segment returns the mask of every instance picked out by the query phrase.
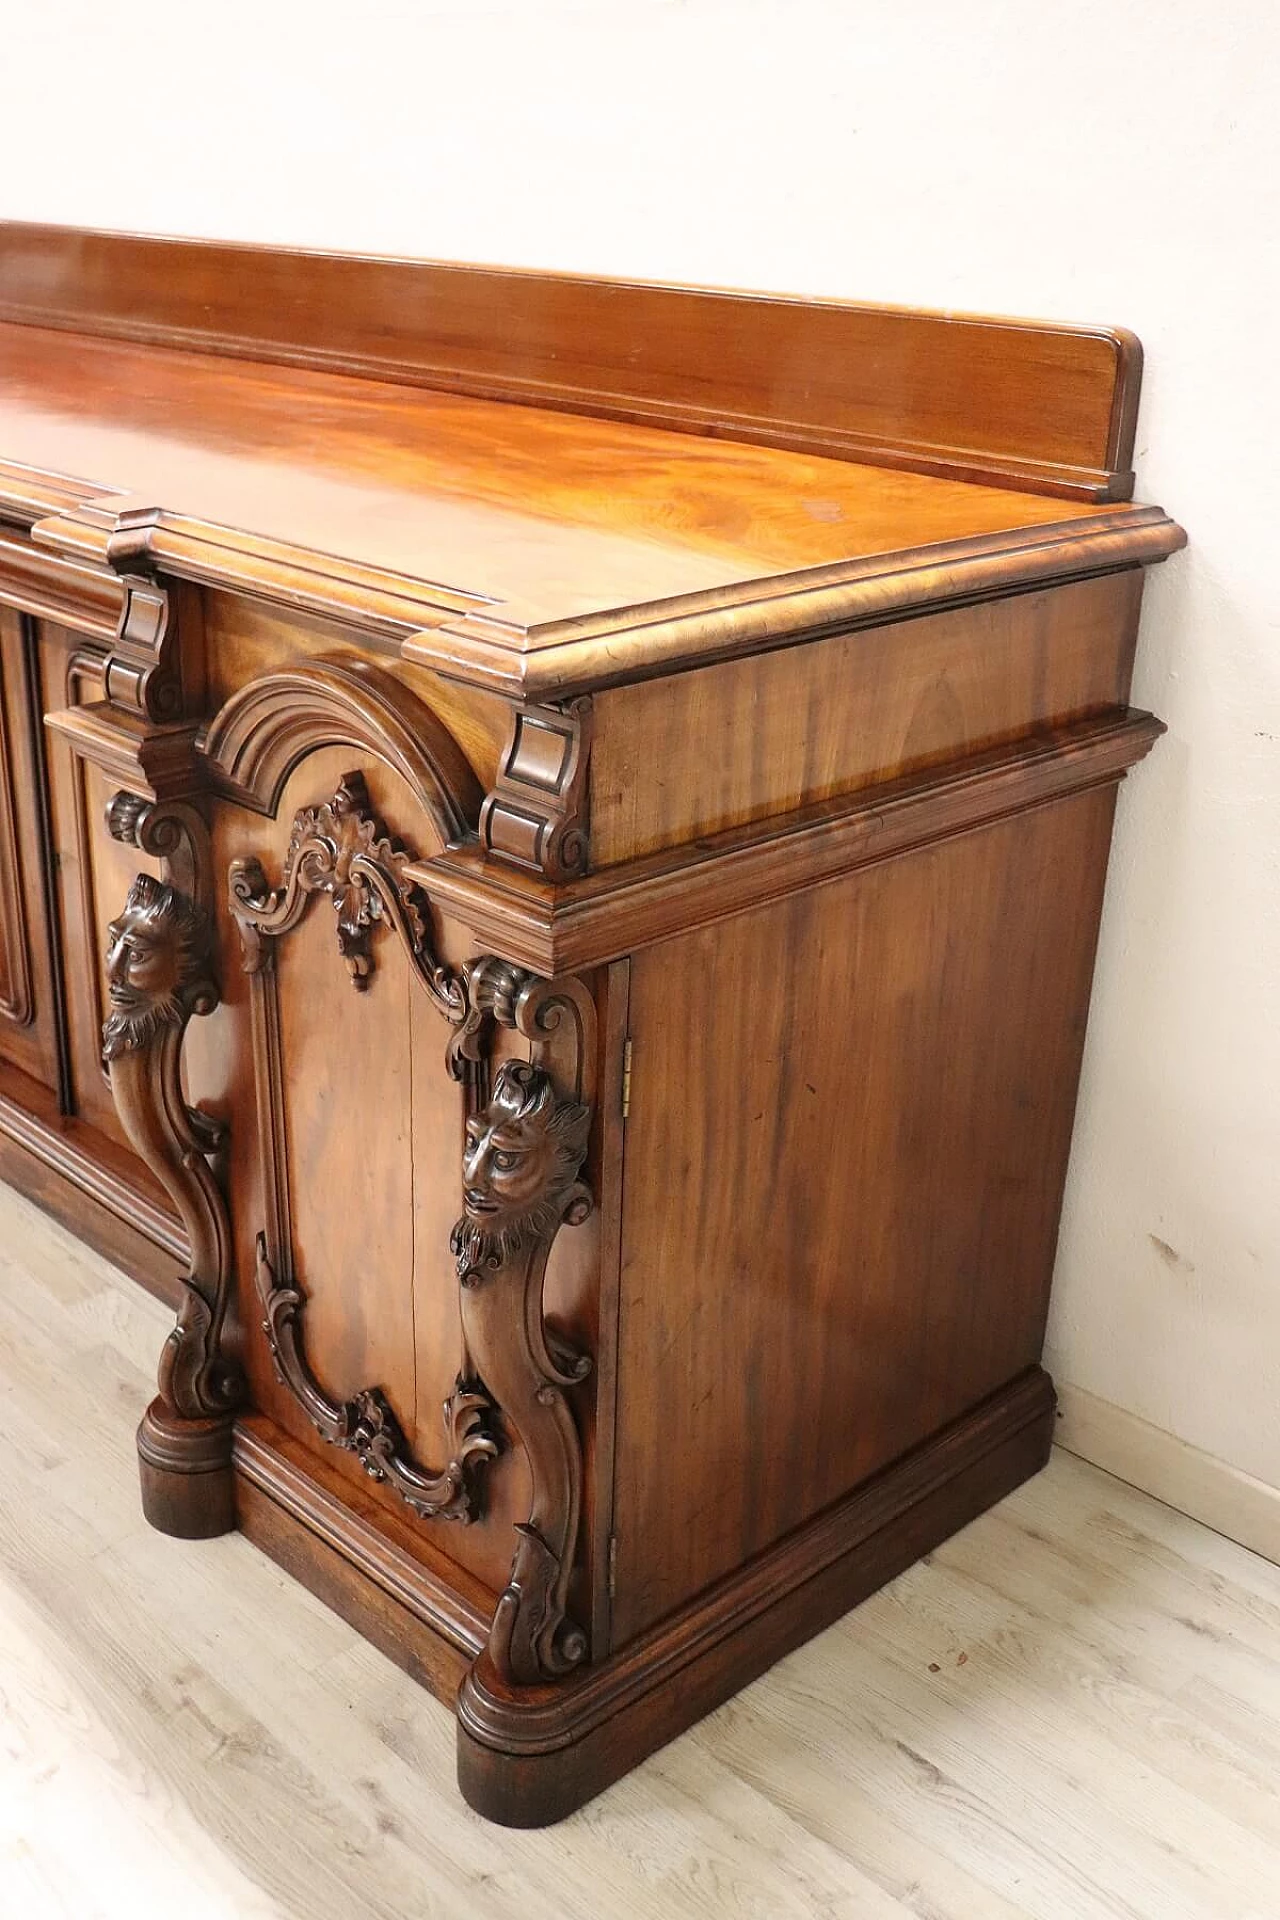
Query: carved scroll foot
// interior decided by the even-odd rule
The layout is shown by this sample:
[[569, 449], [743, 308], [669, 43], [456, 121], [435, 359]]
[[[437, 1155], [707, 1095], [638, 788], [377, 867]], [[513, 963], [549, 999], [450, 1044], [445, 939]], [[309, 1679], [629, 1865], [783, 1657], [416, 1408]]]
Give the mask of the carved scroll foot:
[[235, 1529], [234, 1482], [231, 1459], [234, 1416], [185, 1419], [158, 1397], [149, 1406], [138, 1428], [137, 1441], [143, 1512], [149, 1524], [164, 1534], [183, 1539], [208, 1539]]

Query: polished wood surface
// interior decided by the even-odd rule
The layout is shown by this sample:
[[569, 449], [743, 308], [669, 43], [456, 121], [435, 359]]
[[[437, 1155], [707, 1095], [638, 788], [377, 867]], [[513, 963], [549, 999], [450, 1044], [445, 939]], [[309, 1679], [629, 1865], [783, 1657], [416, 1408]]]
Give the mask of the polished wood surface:
[[[110, 494], [164, 512], [150, 546], [172, 571], [236, 584], [283, 550], [298, 577], [291, 594], [321, 610], [373, 590], [403, 632], [441, 627], [456, 640], [421, 641], [420, 653], [464, 667], [470, 637], [519, 654], [556, 645], [572, 622], [620, 623], [634, 608], [668, 601], [696, 616], [702, 595], [749, 608], [755, 583], [954, 542], [971, 565], [1021, 551], [1026, 529], [1069, 526], [1083, 540], [1146, 525], [1137, 509], [1094, 507], [854, 464], [291, 368], [263, 366], [0, 325], [0, 446], [27, 470], [11, 510], [32, 491], [31, 469], [81, 476], [84, 499]], [[47, 500], [48, 541], [93, 552], [93, 531], [56, 520], [57, 499]], [[986, 535], [989, 543], [971, 556], [963, 544]]]
[[49, 866], [49, 833], [45, 795], [44, 744], [38, 718], [36, 683], [39, 669], [28, 628], [16, 613], [0, 605], [0, 1030], [5, 1036], [5, 1053], [15, 1064], [58, 1093], [64, 1070], [60, 1041], [58, 993], [55, 982], [57, 947], [51, 935], [51, 903], [46, 878]]
[[[595, 700], [590, 804], [593, 860], [603, 866], [898, 778], [1055, 726], [1081, 714], [1113, 710], [1128, 698], [1143, 578], [1134, 570], [916, 620], [906, 645], [899, 627], [882, 626], [821, 640], [796, 654], [777, 652], [607, 692]], [[644, 777], [658, 759], [668, 772], [661, 782]]]
[[4, 319], [265, 361], [317, 366], [494, 398], [805, 450], [1040, 491], [1119, 499], [1128, 498], [1142, 354], [1127, 331], [539, 273], [100, 233], [12, 222], [0, 225], [0, 314]]
[[[885, 388], [902, 456], [943, 395], [983, 459], [1012, 442], [1064, 460], [1046, 421], [1122, 438], [1132, 429], [1137, 356], [1117, 336], [515, 276], [506, 369], [482, 392], [475, 359], [498, 277], [473, 270], [350, 268], [468, 323], [440, 389], [426, 380], [438, 336], [391, 310], [386, 362], [344, 360], [365, 322], [348, 268], [245, 250], [237, 312], [272, 312], [279, 276], [346, 287], [325, 354], [298, 340], [231, 332], [223, 301], [178, 339], [175, 315], [223, 271], [225, 250], [8, 232], [12, 318], [0, 323], [0, 1168], [178, 1305], [136, 1438], [144, 1511], [155, 1528], [189, 1540], [237, 1526], [456, 1709], [460, 1787], [486, 1816], [517, 1827], [560, 1819], [1042, 1464], [1055, 1404], [1039, 1358], [1117, 785], [1163, 730], [1128, 704], [1144, 570], [1185, 538], [1161, 509], [1077, 498], [913, 470], [850, 438], [867, 361], [812, 384], [814, 431], [780, 447], [806, 354], [861, 341], [910, 386]], [[555, 381], [515, 395], [512, 361], [560, 331], [600, 377], [576, 413]], [[732, 321], [713, 419], [680, 413]], [[608, 357], [644, 320], [625, 406]], [[170, 259], [172, 287], [141, 274], [122, 318], [130, 270]], [[40, 247], [56, 312], [32, 306]], [[1009, 384], [993, 387], [991, 353], [1008, 336]], [[774, 424], [747, 430], [743, 380]]]
[[[1069, 1139], [1070, 1094], [1078, 1073], [1114, 794], [1106, 787], [647, 950], [633, 960], [630, 1025], [633, 1054], [620, 1310], [619, 1421], [629, 1438], [614, 1497], [619, 1599], [614, 1629], [622, 1641], [753, 1556], [1034, 1363], [1039, 1356]], [[681, 1462], [681, 1500], [671, 1499], [670, 1462]], [[954, 1049], [953, 1035], [982, 1033], [983, 1045]]]
[[[489, 1920], [921, 1920], [1114, 1920], [1120, 1914], [1205, 1920], [1270, 1913], [1280, 1868], [1274, 1765], [1280, 1742], [1280, 1569], [1060, 1450], [1037, 1476], [560, 1826], [541, 1832], [498, 1831], [459, 1807], [450, 1764], [451, 1714], [317, 1599], [235, 1535], [182, 1551], [143, 1525], [132, 1480], [131, 1431], [166, 1317], [130, 1283], [12, 1194], [0, 1192], [0, 1390], [12, 1436], [0, 1496], [0, 1585], [6, 1716], [0, 1783], [9, 1843], [0, 1853], [0, 1907], [5, 1913], [114, 1920], [173, 1910], [212, 1920], [278, 1920], [285, 1914], [348, 1912], [389, 1920], [438, 1908]], [[74, 1387], [82, 1445], [73, 1457], [47, 1433], [47, 1407]]]

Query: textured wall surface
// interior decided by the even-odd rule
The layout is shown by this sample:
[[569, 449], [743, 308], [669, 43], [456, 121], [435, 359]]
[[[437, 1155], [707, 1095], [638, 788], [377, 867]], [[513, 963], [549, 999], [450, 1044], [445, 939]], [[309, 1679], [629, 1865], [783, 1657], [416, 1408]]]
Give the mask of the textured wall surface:
[[1050, 1332], [1055, 1365], [1068, 1380], [1280, 1488], [1280, 600], [1275, 581], [1278, 155], [1273, 92], [1280, 39], [1274, 0], [1104, 0], [1035, 9], [1021, 0], [820, 5], [804, 0], [596, 0], [596, 4], [403, 4], [171, 7], [135, 17], [71, 1], [6, 14], [0, 210], [13, 217], [609, 272], [1128, 324], [1147, 346], [1137, 489], [1184, 521], [1193, 545], [1149, 581], [1135, 697], [1169, 721], [1169, 736], [1123, 791]]

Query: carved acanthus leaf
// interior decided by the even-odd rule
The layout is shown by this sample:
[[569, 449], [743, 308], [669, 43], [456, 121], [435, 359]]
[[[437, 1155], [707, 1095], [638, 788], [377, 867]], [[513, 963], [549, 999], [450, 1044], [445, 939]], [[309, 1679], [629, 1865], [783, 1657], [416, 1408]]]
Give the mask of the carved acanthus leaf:
[[413, 855], [385, 829], [373, 812], [363, 776], [357, 771], [345, 774], [332, 798], [317, 806], [301, 809], [294, 818], [280, 886], [273, 889], [257, 859], [234, 861], [229, 872], [231, 907], [240, 928], [246, 971], [257, 972], [264, 963], [263, 941], [280, 937], [298, 924], [312, 896], [328, 895], [335, 911], [338, 944], [357, 991], [366, 989], [373, 971], [372, 934], [377, 924], [388, 923], [400, 933], [416, 973], [447, 1018], [462, 1019], [461, 987], [455, 976], [437, 960], [432, 945], [426, 899], [406, 874]]

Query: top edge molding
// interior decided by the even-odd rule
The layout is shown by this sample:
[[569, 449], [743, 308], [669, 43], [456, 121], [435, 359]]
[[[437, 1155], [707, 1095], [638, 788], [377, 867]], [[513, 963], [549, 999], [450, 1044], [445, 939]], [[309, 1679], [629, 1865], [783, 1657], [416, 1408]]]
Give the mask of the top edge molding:
[[363, 376], [1046, 494], [1097, 502], [1131, 498], [1133, 446], [1142, 363], [1141, 346], [1123, 329], [510, 268], [130, 234], [0, 221], [0, 320]]

